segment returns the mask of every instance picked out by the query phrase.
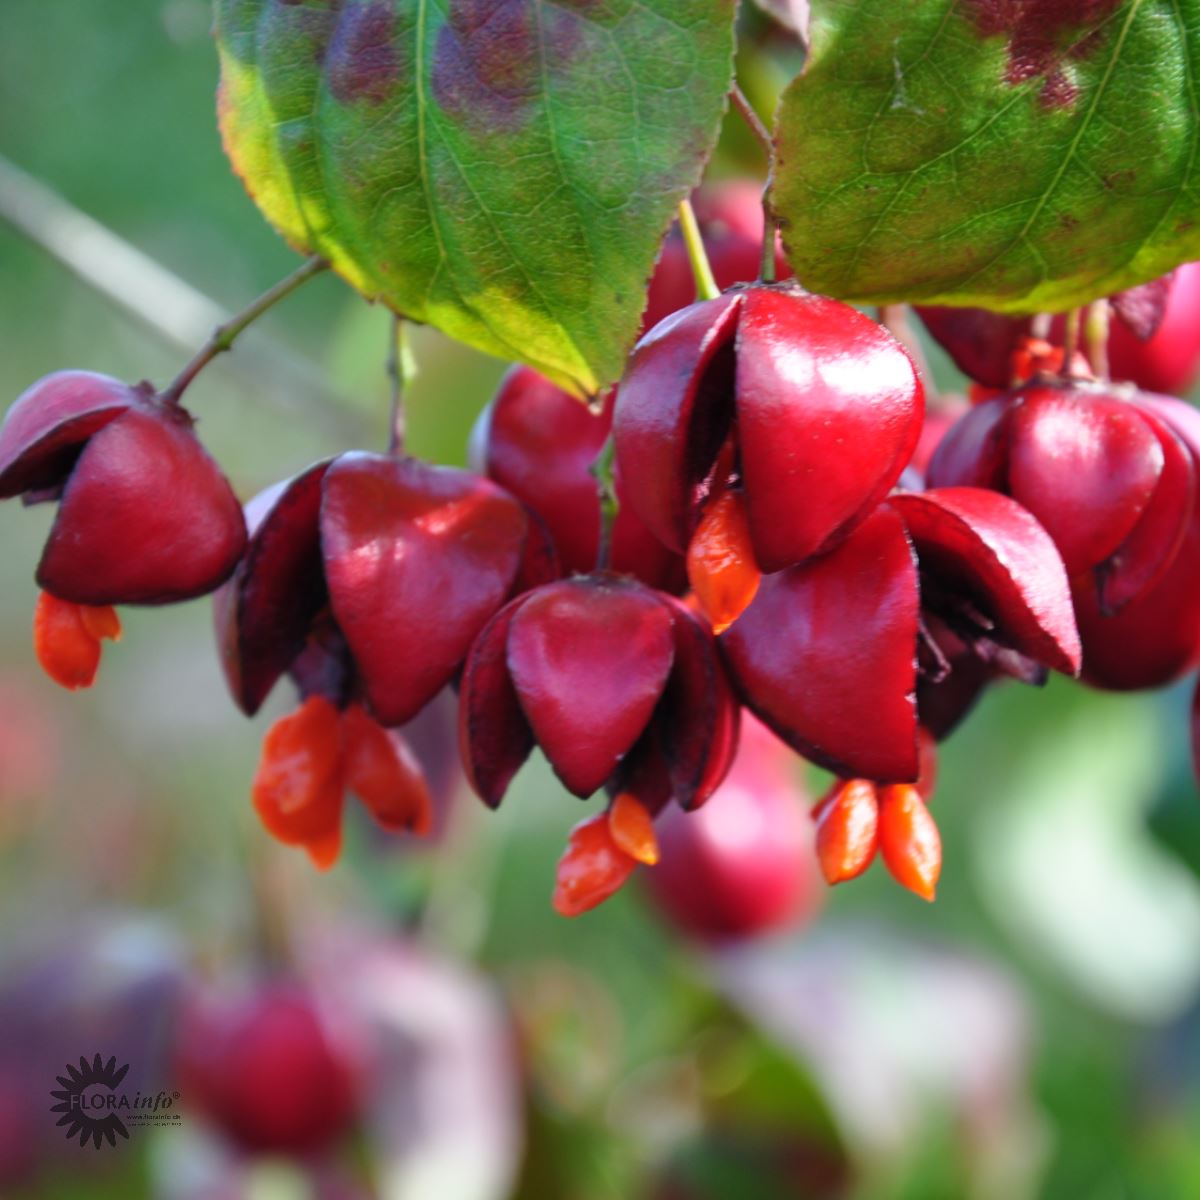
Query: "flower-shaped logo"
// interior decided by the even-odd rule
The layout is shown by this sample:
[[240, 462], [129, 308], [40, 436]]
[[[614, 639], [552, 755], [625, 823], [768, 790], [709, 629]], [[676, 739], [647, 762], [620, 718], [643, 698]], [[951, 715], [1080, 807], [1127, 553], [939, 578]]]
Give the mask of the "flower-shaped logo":
[[64, 1128], [68, 1140], [78, 1137], [80, 1146], [86, 1146], [89, 1139], [98, 1151], [104, 1141], [115, 1148], [117, 1135], [128, 1140], [129, 1134], [124, 1123], [115, 1111], [119, 1098], [116, 1090], [129, 1071], [129, 1063], [118, 1067], [115, 1055], [105, 1063], [98, 1052], [91, 1062], [82, 1056], [77, 1067], [66, 1064], [66, 1074], [55, 1077], [62, 1090], [52, 1090], [51, 1095], [57, 1102], [49, 1111], [62, 1114], [56, 1125]]

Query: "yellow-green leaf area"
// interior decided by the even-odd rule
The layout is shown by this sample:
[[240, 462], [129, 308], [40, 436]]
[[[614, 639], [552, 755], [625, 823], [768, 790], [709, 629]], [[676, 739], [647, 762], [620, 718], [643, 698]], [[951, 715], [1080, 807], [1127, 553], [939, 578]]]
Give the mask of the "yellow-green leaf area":
[[732, 72], [734, 0], [218, 0], [216, 28], [221, 57], [220, 121], [227, 152], [265, 216], [301, 251], [323, 255], [363, 294], [491, 354], [527, 362], [578, 393], [593, 393], [616, 379], [637, 331], [648, 277], [675, 207], [697, 181], [718, 134]]
[[1200, 254], [1200, 0], [814, 0], [811, 61], [784, 94], [777, 121], [778, 164], [772, 195], [792, 263], [803, 282], [814, 290], [865, 303], [909, 301], [980, 306], [1011, 312], [1062, 310], [1153, 278]]

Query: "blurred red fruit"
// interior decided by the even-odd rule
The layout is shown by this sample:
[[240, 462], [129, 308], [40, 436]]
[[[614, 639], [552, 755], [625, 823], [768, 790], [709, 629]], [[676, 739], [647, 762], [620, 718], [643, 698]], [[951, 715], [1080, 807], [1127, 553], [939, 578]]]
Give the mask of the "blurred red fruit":
[[1149, 339], [1142, 341], [1120, 321], [1113, 321], [1108, 350], [1111, 375], [1114, 379], [1131, 381], [1144, 390], [1180, 394], [1187, 392], [1195, 382], [1200, 364], [1200, 261], [1180, 266], [1173, 274], [1164, 312], [1157, 329]]
[[247, 1153], [271, 1153], [304, 1156], [323, 1151], [349, 1130], [359, 1113], [362, 1071], [355, 1055], [332, 1031], [314, 997], [298, 985], [276, 981], [246, 993], [200, 996], [186, 1007], [174, 1040], [177, 1077], [184, 1104], [201, 1112], [238, 1147]]
[[795, 758], [782, 743], [751, 717], [744, 721], [741, 747], [728, 777], [702, 810], [690, 813], [668, 810], [659, 821], [660, 862], [641, 874], [655, 903], [676, 926], [703, 941], [749, 938], [805, 922], [814, 916], [822, 896], [806, 797], [794, 773]]

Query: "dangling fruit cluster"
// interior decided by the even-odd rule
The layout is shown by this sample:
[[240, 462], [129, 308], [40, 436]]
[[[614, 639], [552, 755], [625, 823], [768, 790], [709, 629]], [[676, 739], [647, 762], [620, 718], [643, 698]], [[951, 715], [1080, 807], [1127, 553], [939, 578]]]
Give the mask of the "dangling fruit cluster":
[[[235, 704], [252, 717], [287, 675], [297, 703], [268, 729], [250, 794], [264, 828], [326, 869], [339, 858], [347, 797], [355, 796], [384, 830], [420, 835], [431, 829], [434, 799], [401, 729], [448, 687], [457, 690], [460, 753], [471, 787], [494, 809], [536, 747], [571, 794], [605, 802], [572, 830], [557, 870], [553, 907], [571, 917], [602, 903], [643, 866], [667, 917], [702, 938], [740, 937], [776, 927], [814, 906], [808, 881], [854, 879], [879, 858], [899, 884], [932, 901], [941, 869], [941, 843], [931, 810], [937, 749], [991, 683], [1007, 678], [1039, 686], [1053, 670], [1105, 688], [1159, 686], [1200, 665], [1200, 416], [1180, 401], [1093, 376], [1091, 362], [1055, 333], [980, 313], [925, 312], [928, 323], [977, 382], [971, 407], [925, 413], [925, 390], [913, 358], [889, 330], [858, 310], [789, 282], [756, 282], [763, 225], [743, 221], [748, 194], [735, 188], [707, 207], [723, 294], [691, 303], [685, 252], [669, 241], [651, 289], [645, 330], [617, 387], [586, 405], [525, 365], [513, 368], [474, 427], [470, 471], [423, 462], [402, 450], [346, 452], [319, 462], [241, 506], [196, 437], [177, 384], [162, 391], [74, 371], [48, 377], [20, 397], [0, 429], [0, 494], [60, 505], [37, 575], [42, 590], [33, 624], [37, 656], [54, 679], [72, 689], [94, 682], [102, 641], [121, 634], [115, 606], [170, 603], [213, 592], [217, 647]], [[788, 747], [835, 778], [804, 823], [779, 758]]]
[[[924, 311], [925, 322], [973, 383], [974, 404], [949, 427], [928, 462], [927, 481], [934, 488], [970, 485], [1009, 495], [1034, 513], [1056, 545], [1068, 574], [1082, 651], [1081, 678], [1099, 689], [1130, 690], [1165, 686], [1200, 666], [1200, 608], [1194, 601], [1200, 581], [1200, 414], [1181, 399], [1141, 388], [1183, 391], [1193, 382], [1200, 359], [1200, 328], [1193, 310], [1200, 265], [1192, 263], [1158, 282], [1111, 299], [1113, 336], [1071, 356], [1071, 369], [1063, 368], [1062, 321], [1050, 325], [1048, 342], [1033, 336], [1030, 323], [978, 310]], [[1200, 743], [1193, 720], [1194, 757], [1200, 774]]]

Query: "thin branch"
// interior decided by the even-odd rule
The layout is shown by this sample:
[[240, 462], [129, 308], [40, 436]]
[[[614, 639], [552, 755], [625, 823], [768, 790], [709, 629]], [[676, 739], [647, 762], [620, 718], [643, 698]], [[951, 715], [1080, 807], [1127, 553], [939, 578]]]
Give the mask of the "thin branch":
[[177, 403], [190, 384], [210, 362], [221, 354], [231, 350], [240, 335], [266, 312], [318, 274], [328, 269], [329, 263], [315, 255], [290, 275], [271, 288], [230, 320], [216, 327], [206, 343], [160, 396], [165, 403]]
[[[214, 328], [228, 320], [230, 313], [214, 300], [68, 201], [50, 187], [0, 155], [0, 218], [70, 271], [77, 278], [111, 300], [164, 341], [189, 354]], [[346, 434], [345, 410], [337, 405], [338, 396], [322, 384], [323, 373], [300, 355], [256, 331], [247, 338], [246, 347], [253, 345], [253, 355], [241, 365], [250, 367], [262, 395], [277, 409], [289, 412], [304, 411], [306, 418], [339, 435]], [[312, 403], [298, 402], [297, 397], [311, 398]]]
[[[774, 173], [775, 149], [772, 136], [741, 88], [735, 81], [730, 93], [732, 101], [759, 144], [766, 158], [768, 182]], [[767, 188], [764, 188], [762, 200], [763, 221], [764, 225], [760, 266], [760, 279], [767, 283], [775, 282], [776, 274], [776, 251], [777, 223], [767, 201]]]
[[760, 117], [739, 85], [735, 81], [730, 93], [731, 100], [761, 147], [768, 162], [774, 162], [774, 145], [772, 137], [767, 127]]

